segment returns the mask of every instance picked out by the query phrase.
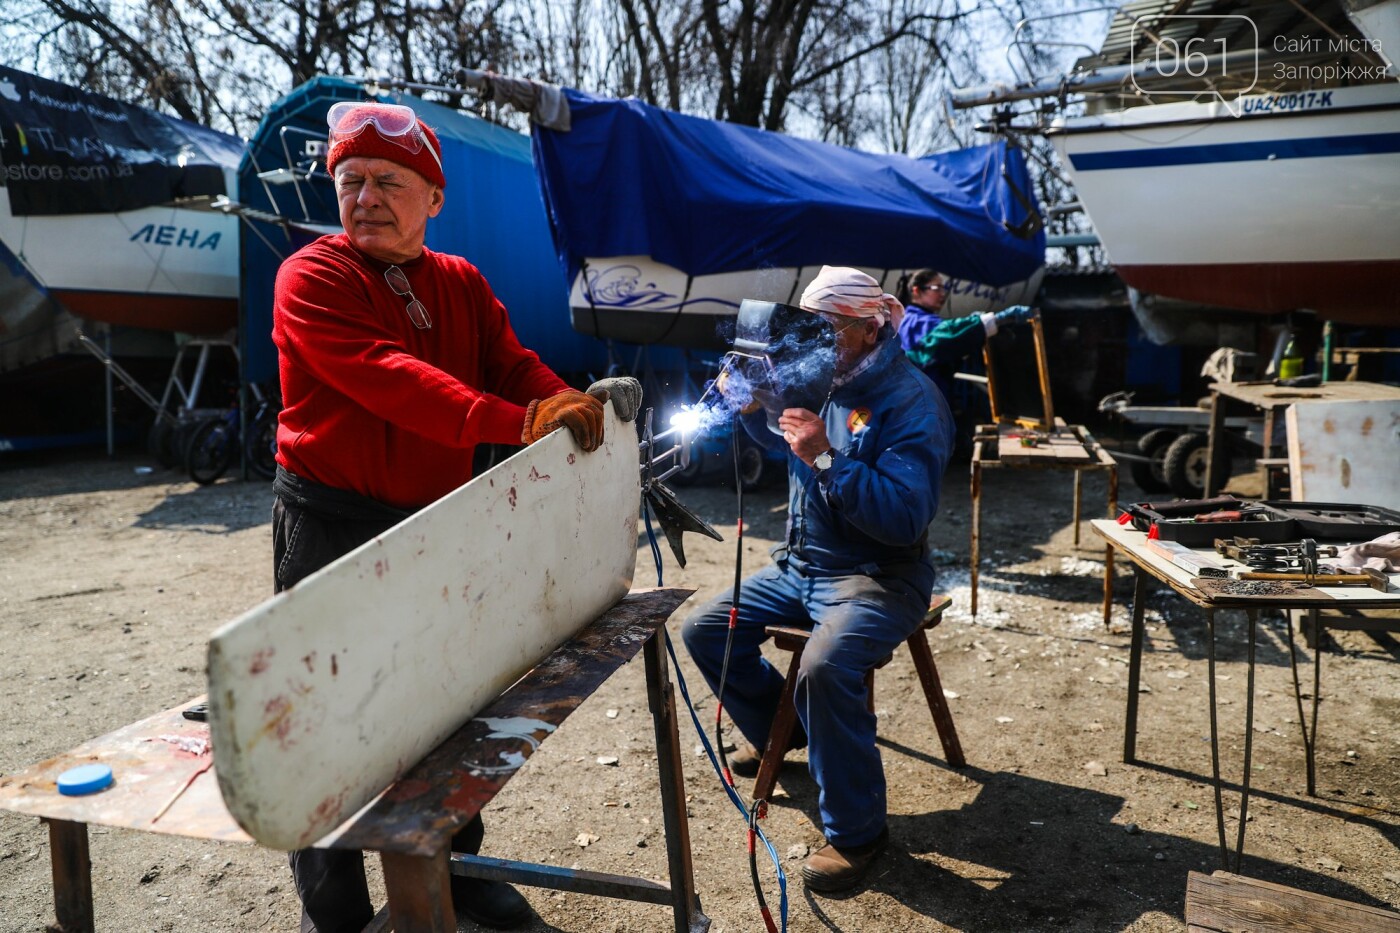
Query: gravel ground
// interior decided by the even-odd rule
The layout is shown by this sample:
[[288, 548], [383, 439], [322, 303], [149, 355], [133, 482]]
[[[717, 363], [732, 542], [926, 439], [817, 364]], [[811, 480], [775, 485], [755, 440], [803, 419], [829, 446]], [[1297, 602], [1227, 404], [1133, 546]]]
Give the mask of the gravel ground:
[[[1068, 475], [998, 472], [984, 480], [982, 612], [968, 616], [968, 498], [965, 463], [951, 468], [933, 538], [943, 563], [939, 588], [957, 601], [931, 639], [970, 765], [948, 769], [906, 651], [876, 676], [893, 843], [862, 892], [839, 899], [807, 895], [796, 870], [820, 840], [814, 785], [803, 767], [787, 770], [765, 825], [788, 875], [789, 929], [863, 931], [1181, 930], [1186, 873], [1219, 868], [1209, 760], [1204, 622], [1198, 611], [1152, 586], [1138, 747], [1144, 765], [1120, 763], [1127, 664], [1127, 571], [1120, 566], [1113, 626], [1105, 630], [1100, 615], [1102, 551], [1089, 531], [1075, 548]], [[202, 488], [132, 452], [114, 459], [53, 454], [0, 460], [0, 627], [5, 675], [0, 682], [0, 777], [203, 692], [205, 639], [216, 628], [271, 592], [269, 485], [228, 479]], [[1245, 874], [1373, 906], [1400, 908], [1400, 679], [1395, 676], [1400, 644], [1390, 635], [1337, 632], [1325, 656], [1317, 798], [1308, 798], [1282, 618], [1260, 628], [1253, 780]], [[666, 866], [642, 668], [639, 660], [616, 674], [550, 739], [488, 809], [485, 854], [664, 879]], [[90, 838], [99, 930], [296, 931], [299, 909], [283, 854], [249, 845], [217, 844], [94, 827]], [[743, 825], [682, 722], [693, 847], [700, 897], [716, 933], [763, 930], [749, 882]], [[47, 834], [35, 819], [0, 813], [0, 933], [41, 931], [52, 916]], [[697, 601], [731, 584], [736, 511], [732, 489], [699, 485], [680, 495], [727, 537], [724, 545], [692, 538], [684, 572], [667, 555], [666, 584], [697, 588]], [[669, 929], [668, 913], [651, 906], [536, 890], [527, 892], [539, 915], [531, 931], [648, 931]], [[1237, 779], [1242, 759], [1245, 668], [1243, 615], [1224, 613], [1219, 628], [1222, 764]], [[782, 531], [786, 495], [771, 487], [747, 497], [745, 568], [757, 569]], [[714, 700], [684, 657], [680, 664], [703, 722], [712, 717]], [[654, 582], [646, 547], [639, 549], [638, 586]], [[779, 885], [771, 864], [761, 867], [775, 911]], [[1103, 502], [1101, 480], [1088, 479], [1085, 503]], [[373, 891], [383, 896], [377, 860], [369, 860]], [[1143, 497], [1125, 480], [1124, 501]]]

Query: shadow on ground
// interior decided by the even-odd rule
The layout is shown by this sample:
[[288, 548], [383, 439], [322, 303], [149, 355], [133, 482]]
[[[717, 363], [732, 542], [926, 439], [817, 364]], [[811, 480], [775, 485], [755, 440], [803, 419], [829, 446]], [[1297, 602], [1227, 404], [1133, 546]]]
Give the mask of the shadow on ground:
[[[952, 928], [998, 931], [1056, 929], [1095, 930], [1125, 929], [1148, 911], [1183, 918], [1187, 871], [1211, 872], [1221, 868], [1219, 847], [1175, 835], [1149, 831], [1127, 832], [1123, 823], [1113, 822], [1125, 803], [1121, 796], [1017, 774], [968, 767], [957, 772], [981, 787], [974, 801], [962, 808], [890, 818], [891, 846], [872, 870], [867, 890], [883, 893], [907, 908]], [[1390, 906], [1333, 876], [1247, 855], [1241, 872], [1252, 877], [1384, 909]], [[785, 768], [781, 785], [792, 796], [776, 803], [799, 808], [819, 826], [815, 785], [804, 768]], [[882, 737], [884, 752], [906, 755], [943, 769], [948, 766], [936, 759]], [[829, 930], [841, 929], [823, 908], [826, 898], [803, 892], [813, 915]], [[1356, 820], [1320, 801], [1310, 805]], [[1227, 821], [1227, 837], [1233, 846], [1235, 823]], [[1311, 802], [1281, 797], [1289, 805], [1309, 806]], [[1178, 773], [1180, 777], [1200, 780], [1200, 776]], [[1373, 822], [1383, 829], [1394, 829], [1381, 821]]]

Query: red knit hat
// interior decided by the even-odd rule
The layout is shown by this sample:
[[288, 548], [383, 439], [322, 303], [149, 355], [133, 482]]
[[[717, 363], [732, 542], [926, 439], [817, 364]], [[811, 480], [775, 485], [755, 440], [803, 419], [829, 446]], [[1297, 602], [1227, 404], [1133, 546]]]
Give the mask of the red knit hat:
[[[411, 168], [432, 184], [444, 189], [446, 184], [441, 162], [441, 147], [435, 132], [415, 116], [410, 108], [403, 105], [392, 105], [367, 102], [347, 106], [337, 103], [329, 113], [331, 145], [326, 161], [327, 171], [333, 175], [337, 164], [343, 159], [357, 156], [384, 159]], [[402, 135], [390, 135], [385, 128], [391, 130], [400, 126], [404, 128]]]

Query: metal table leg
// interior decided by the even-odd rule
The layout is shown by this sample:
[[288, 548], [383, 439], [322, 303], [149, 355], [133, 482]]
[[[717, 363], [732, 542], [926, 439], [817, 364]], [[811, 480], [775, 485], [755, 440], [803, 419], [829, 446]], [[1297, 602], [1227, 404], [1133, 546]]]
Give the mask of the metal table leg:
[[428, 857], [389, 852], [380, 852], [393, 929], [399, 933], [455, 933], [457, 926], [451, 897], [447, 850]]
[[651, 636], [644, 648], [649, 705], [653, 716], [672, 900], [675, 933], [699, 933], [709, 928], [710, 922], [702, 912], [695, 885], [676, 709], [663, 640], [666, 636], [664, 628]]
[[1235, 861], [1232, 869], [1226, 839], [1219, 754], [1215, 661], [1215, 614], [1213, 610], [1206, 610], [1208, 629], [1208, 658], [1212, 767], [1218, 836], [1222, 867], [1226, 871], [1239, 872], [1242, 862], [1252, 761], [1252, 745], [1254, 698], [1254, 664], [1258, 610], [1248, 610], [1247, 686], [1244, 761], [1244, 773], [1241, 786], [1239, 822], [1235, 851]]
[[[1316, 797], [1315, 780], [1315, 750], [1320, 682], [1321, 641], [1317, 638], [1314, 645], [1313, 682], [1311, 709], [1311, 727], [1304, 717], [1294, 635], [1291, 617], [1287, 622], [1290, 662], [1301, 733], [1305, 752], [1306, 772], [1306, 787], [1308, 796]], [[1308, 610], [1308, 617], [1315, 633], [1319, 630], [1318, 610]]]
[[1242, 780], [1234, 872], [1239, 874], [1242, 864], [1252, 772], [1252, 744], [1254, 713], [1254, 701], [1255, 653], [1259, 610], [1246, 610], [1248, 624], [1246, 720], [1245, 725], [1244, 770]]
[[1210, 728], [1210, 739], [1214, 796], [1221, 864], [1223, 870], [1229, 870], [1228, 851], [1226, 841], [1221, 793], [1217, 713], [1215, 639], [1215, 612], [1207, 608], [1205, 612], [1207, 624], [1208, 684]]
[[1131, 646], [1127, 688], [1128, 692], [1125, 724], [1123, 761], [1130, 764], [1136, 761], [1135, 749], [1141, 661], [1145, 631], [1144, 613], [1148, 574], [1140, 569], [1135, 569], [1135, 579], [1132, 603]]

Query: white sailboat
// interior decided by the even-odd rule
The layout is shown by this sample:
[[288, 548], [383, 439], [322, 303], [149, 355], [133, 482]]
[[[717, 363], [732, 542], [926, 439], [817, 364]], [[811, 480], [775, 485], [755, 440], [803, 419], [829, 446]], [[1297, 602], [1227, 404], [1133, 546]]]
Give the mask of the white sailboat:
[[[1079, 61], [1073, 74], [996, 89], [970, 89], [955, 95], [955, 107], [1069, 95], [1083, 98], [1082, 113], [1062, 113], [1033, 128], [1050, 139], [1119, 276], [1141, 293], [1260, 313], [1308, 309], [1327, 319], [1356, 324], [1400, 325], [1400, 82], [1384, 50], [1400, 48], [1400, 0], [1372, 4], [1358, 13], [1334, 0], [1225, 5], [1215, 0], [1146, 0], [1124, 6], [1098, 55]], [[1186, 81], [1187, 48], [1203, 56], [1190, 62], [1194, 78]], [[1206, 58], [1202, 49], [1226, 50], [1226, 55]]]

